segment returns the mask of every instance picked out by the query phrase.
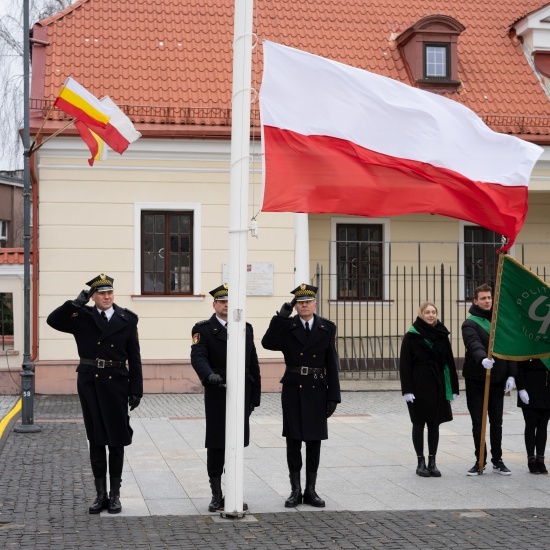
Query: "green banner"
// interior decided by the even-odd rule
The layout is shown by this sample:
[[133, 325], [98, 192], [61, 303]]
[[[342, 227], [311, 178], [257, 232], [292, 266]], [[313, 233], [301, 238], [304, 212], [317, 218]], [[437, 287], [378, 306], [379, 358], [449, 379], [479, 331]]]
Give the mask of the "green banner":
[[520, 360], [535, 358], [550, 357], [550, 287], [545, 282], [507, 254], [503, 254], [501, 258], [500, 284], [498, 290], [497, 300], [494, 306], [493, 317], [492, 354], [503, 359]]

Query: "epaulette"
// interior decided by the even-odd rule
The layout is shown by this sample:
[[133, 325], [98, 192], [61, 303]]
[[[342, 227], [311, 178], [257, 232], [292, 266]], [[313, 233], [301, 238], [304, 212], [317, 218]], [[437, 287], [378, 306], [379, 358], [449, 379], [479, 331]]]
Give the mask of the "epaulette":
[[326, 323], [333, 326], [336, 326], [336, 324], [330, 320], [326, 318], [320, 317], [321, 320]]
[[209, 323], [210, 319], [205, 319], [207, 320], [198, 321], [200, 322], [195, 323], [195, 325], [203, 325]]
[[131, 314], [137, 318], [138, 318], [138, 315], [134, 312], [127, 308], [124, 308], [124, 312], [125, 311]]

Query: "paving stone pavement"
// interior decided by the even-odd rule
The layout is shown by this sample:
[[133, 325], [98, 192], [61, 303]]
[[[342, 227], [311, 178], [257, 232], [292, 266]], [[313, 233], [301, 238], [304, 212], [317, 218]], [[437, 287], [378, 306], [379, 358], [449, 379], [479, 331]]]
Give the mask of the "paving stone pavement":
[[[124, 512], [118, 516], [89, 516], [87, 508], [95, 496], [79, 402], [77, 396], [36, 396], [35, 421], [43, 430], [36, 434], [5, 433], [0, 454], [0, 548], [120, 548], [124, 549], [189, 548], [334, 549], [379, 548], [546, 549], [550, 532], [550, 476], [535, 476], [528, 474], [523, 445], [523, 419], [514, 395], [505, 401], [503, 449], [505, 461], [513, 473], [506, 477], [491, 473], [473, 478], [464, 475], [473, 462], [471, 426], [463, 394], [453, 405], [455, 421], [442, 425], [438, 463], [443, 475], [440, 479], [416, 477], [408, 411], [399, 392], [344, 392], [343, 401], [329, 422], [329, 440], [323, 443], [317, 490], [328, 506], [322, 510], [303, 505], [291, 510], [283, 507], [289, 488], [281, 426], [279, 394], [263, 394], [261, 406], [251, 418], [251, 444], [244, 452], [244, 495], [251, 513], [241, 520], [228, 520], [207, 512], [209, 490], [205, 465], [203, 404], [201, 395], [146, 395], [139, 408], [131, 413], [135, 442], [127, 449], [121, 497]], [[17, 399], [0, 395], [0, 415], [7, 414]]]

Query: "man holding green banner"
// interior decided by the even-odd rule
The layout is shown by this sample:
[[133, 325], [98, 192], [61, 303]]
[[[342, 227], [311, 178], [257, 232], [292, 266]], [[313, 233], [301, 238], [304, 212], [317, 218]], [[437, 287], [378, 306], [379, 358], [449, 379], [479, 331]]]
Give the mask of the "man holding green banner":
[[[514, 378], [517, 372], [517, 363], [500, 358], [492, 359], [490, 338], [493, 309], [492, 290], [490, 286], [484, 284], [474, 289], [473, 305], [469, 309], [470, 316], [462, 323], [462, 336], [466, 348], [463, 374], [466, 384], [466, 399], [472, 422], [472, 430], [475, 447], [476, 462], [466, 475], [471, 476], [482, 474], [485, 468], [487, 452], [484, 448], [483, 464], [480, 464], [480, 446], [484, 423], [485, 408], [486, 406], [490, 424], [490, 437], [493, 472], [503, 475], [512, 475], [502, 460], [502, 427], [504, 395], [515, 387]], [[484, 404], [486, 380], [490, 382], [488, 390], [488, 403]], [[492, 370], [489, 377], [486, 370]]]

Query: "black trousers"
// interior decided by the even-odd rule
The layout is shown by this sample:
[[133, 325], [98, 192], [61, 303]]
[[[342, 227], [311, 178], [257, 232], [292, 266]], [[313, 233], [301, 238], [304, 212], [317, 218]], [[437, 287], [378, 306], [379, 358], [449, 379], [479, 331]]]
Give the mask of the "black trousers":
[[[95, 445], [90, 443], [90, 458], [93, 474], [95, 478], [102, 478], [107, 476], [107, 458], [106, 447], [103, 445]], [[122, 476], [124, 453], [124, 446], [108, 446], [109, 452], [109, 476], [115, 478], [121, 478]]]
[[[491, 453], [493, 461], [502, 459], [502, 434], [503, 412], [505, 380], [497, 383], [491, 383], [490, 386], [488, 404], [488, 415], [490, 426], [490, 435]], [[472, 421], [472, 431], [475, 448], [475, 456], [479, 461], [479, 456], [483, 409], [485, 381], [466, 379], [466, 395], [467, 405]], [[486, 444], [485, 446], [485, 463], [487, 457]]]
[[209, 478], [220, 477], [222, 476], [224, 468], [225, 456], [225, 449], [215, 449], [207, 448], [207, 470]]
[[525, 424], [524, 436], [526, 449], [528, 457], [535, 456], [535, 449], [538, 456], [544, 456], [547, 439], [547, 429], [550, 416], [550, 410], [546, 409], [532, 409], [522, 408]]
[[[417, 456], [424, 456], [424, 427], [425, 423], [414, 423], [412, 427], [412, 437], [413, 443]], [[437, 453], [439, 438], [439, 424], [431, 423], [427, 423], [428, 441], [428, 447], [429, 455], [435, 456]]]
[[[300, 472], [302, 468], [302, 456], [301, 451], [302, 441], [293, 439], [286, 437], [287, 461], [288, 467], [290, 473]], [[321, 441], [306, 441], [306, 473], [317, 473], [319, 465], [320, 459]]]

